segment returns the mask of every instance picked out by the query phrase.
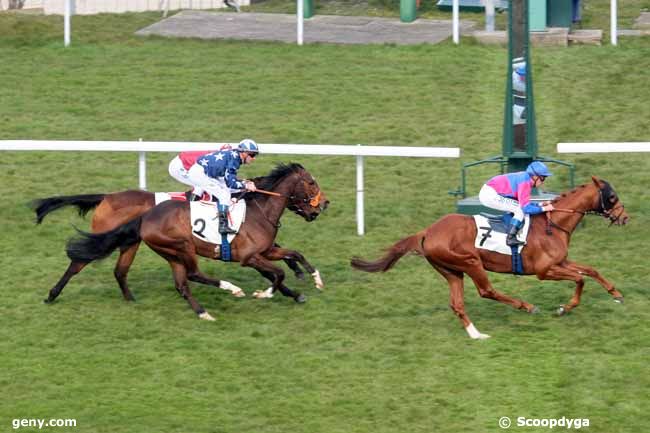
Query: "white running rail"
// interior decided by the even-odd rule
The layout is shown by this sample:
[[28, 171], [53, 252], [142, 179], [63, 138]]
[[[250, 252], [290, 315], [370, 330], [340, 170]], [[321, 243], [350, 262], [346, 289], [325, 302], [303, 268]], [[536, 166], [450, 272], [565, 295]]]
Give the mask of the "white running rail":
[[[357, 228], [358, 235], [363, 235], [365, 231], [364, 222], [364, 196], [363, 157], [370, 156], [420, 157], [435, 158], [458, 158], [460, 154], [460, 149], [456, 147], [414, 147], [346, 145], [286, 144], [267, 144], [259, 143], [260, 152], [268, 154], [321, 155], [356, 156], [356, 179], [357, 185], [356, 206]], [[139, 152], [139, 187], [146, 191], [146, 152], [178, 152], [188, 150], [201, 150], [212, 151], [224, 145], [234, 143], [184, 142], [107, 141], [58, 141], [36, 140], [0, 140], [0, 150], [15, 151], [106, 151]]]

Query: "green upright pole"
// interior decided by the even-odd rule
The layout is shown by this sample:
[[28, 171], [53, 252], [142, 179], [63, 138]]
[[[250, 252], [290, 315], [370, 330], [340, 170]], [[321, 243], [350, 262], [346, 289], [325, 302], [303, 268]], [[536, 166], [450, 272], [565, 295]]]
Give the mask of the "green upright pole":
[[537, 140], [532, 78], [532, 68], [529, 51], [529, 0], [511, 0], [508, 15], [509, 31], [507, 80], [505, 104], [503, 140], [503, 154], [508, 158], [508, 171], [521, 171], [537, 156]]
[[314, 13], [314, 0], [303, 0], [303, 17], [307, 19], [313, 17]]
[[416, 6], [416, 0], [400, 0], [400, 18], [401, 22], [409, 23], [414, 21], [417, 17]]

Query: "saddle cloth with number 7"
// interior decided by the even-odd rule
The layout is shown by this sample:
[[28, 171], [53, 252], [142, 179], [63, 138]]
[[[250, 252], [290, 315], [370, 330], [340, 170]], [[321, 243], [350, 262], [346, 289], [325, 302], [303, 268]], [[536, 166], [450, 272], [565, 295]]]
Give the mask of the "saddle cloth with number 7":
[[[492, 251], [507, 255], [512, 255], [512, 248], [506, 245], [507, 229], [509, 225], [512, 215], [508, 214], [501, 216], [494, 216], [488, 217], [483, 214], [473, 216], [477, 227], [477, 236], [475, 240], [475, 247]], [[530, 216], [526, 214], [523, 225], [516, 238], [525, 243], [530, 225]], [[518, 247], [518, 251], [520, 254], [525, 244]]]

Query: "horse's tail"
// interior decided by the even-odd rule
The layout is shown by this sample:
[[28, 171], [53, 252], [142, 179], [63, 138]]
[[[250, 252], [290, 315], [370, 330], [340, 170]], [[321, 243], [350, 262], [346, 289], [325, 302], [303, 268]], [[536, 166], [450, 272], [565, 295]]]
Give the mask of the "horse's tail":
[[107, 194], [87, 194], [85, 195], [59, 196], [37, 199], [31, 202], [30, 205], [36, 213], [36, 223], [40, 224], [45, 216], [51, 212], [66, 206], [76, 206], [80, 216], [84, 216], [91, 210], [98, 206]]
[[137, 243], [141, 240], [140, 231], [142, 216], [136, 218], [110, 231], [102, 233], [89, 233], [76, 229], [81, 236], [69, 240], [66, 249], [67, 254], [70, 259], [75, 262], [89, 263], [93, 261], [105, 258], [118, 248], [132, 245]]
[[351, 258], [351, 266], [356, 269], [367, 272], [385, 272], [392, 268], [397, 261], [405, 255], [413, 251], [421, 254], [421, 243], [422, 235], [419, 233], [405, 238], [397, 242], [387, 250], [387, 252], [379, 259], [375, 261], [367, 261], [357, 257]]

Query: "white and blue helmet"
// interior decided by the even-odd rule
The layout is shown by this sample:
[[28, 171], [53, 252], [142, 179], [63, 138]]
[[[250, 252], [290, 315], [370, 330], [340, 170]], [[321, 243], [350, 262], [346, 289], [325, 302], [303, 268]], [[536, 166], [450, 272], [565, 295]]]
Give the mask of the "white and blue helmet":
[[247, 152], [253, 155], [257, 155], [259, 152], [259, 148], [255, 141], [247, 138], [248, 139], [243, 139], [239, 144], [237, 148], [239, 151], [243, 152]]
[[545, 164], [540, 161], [534, 161], [528, 165], [526, 172], [531, 176], [538, 175], [536, 176], [541, 176], [545, 177], [552, 176], [552, 174]]

